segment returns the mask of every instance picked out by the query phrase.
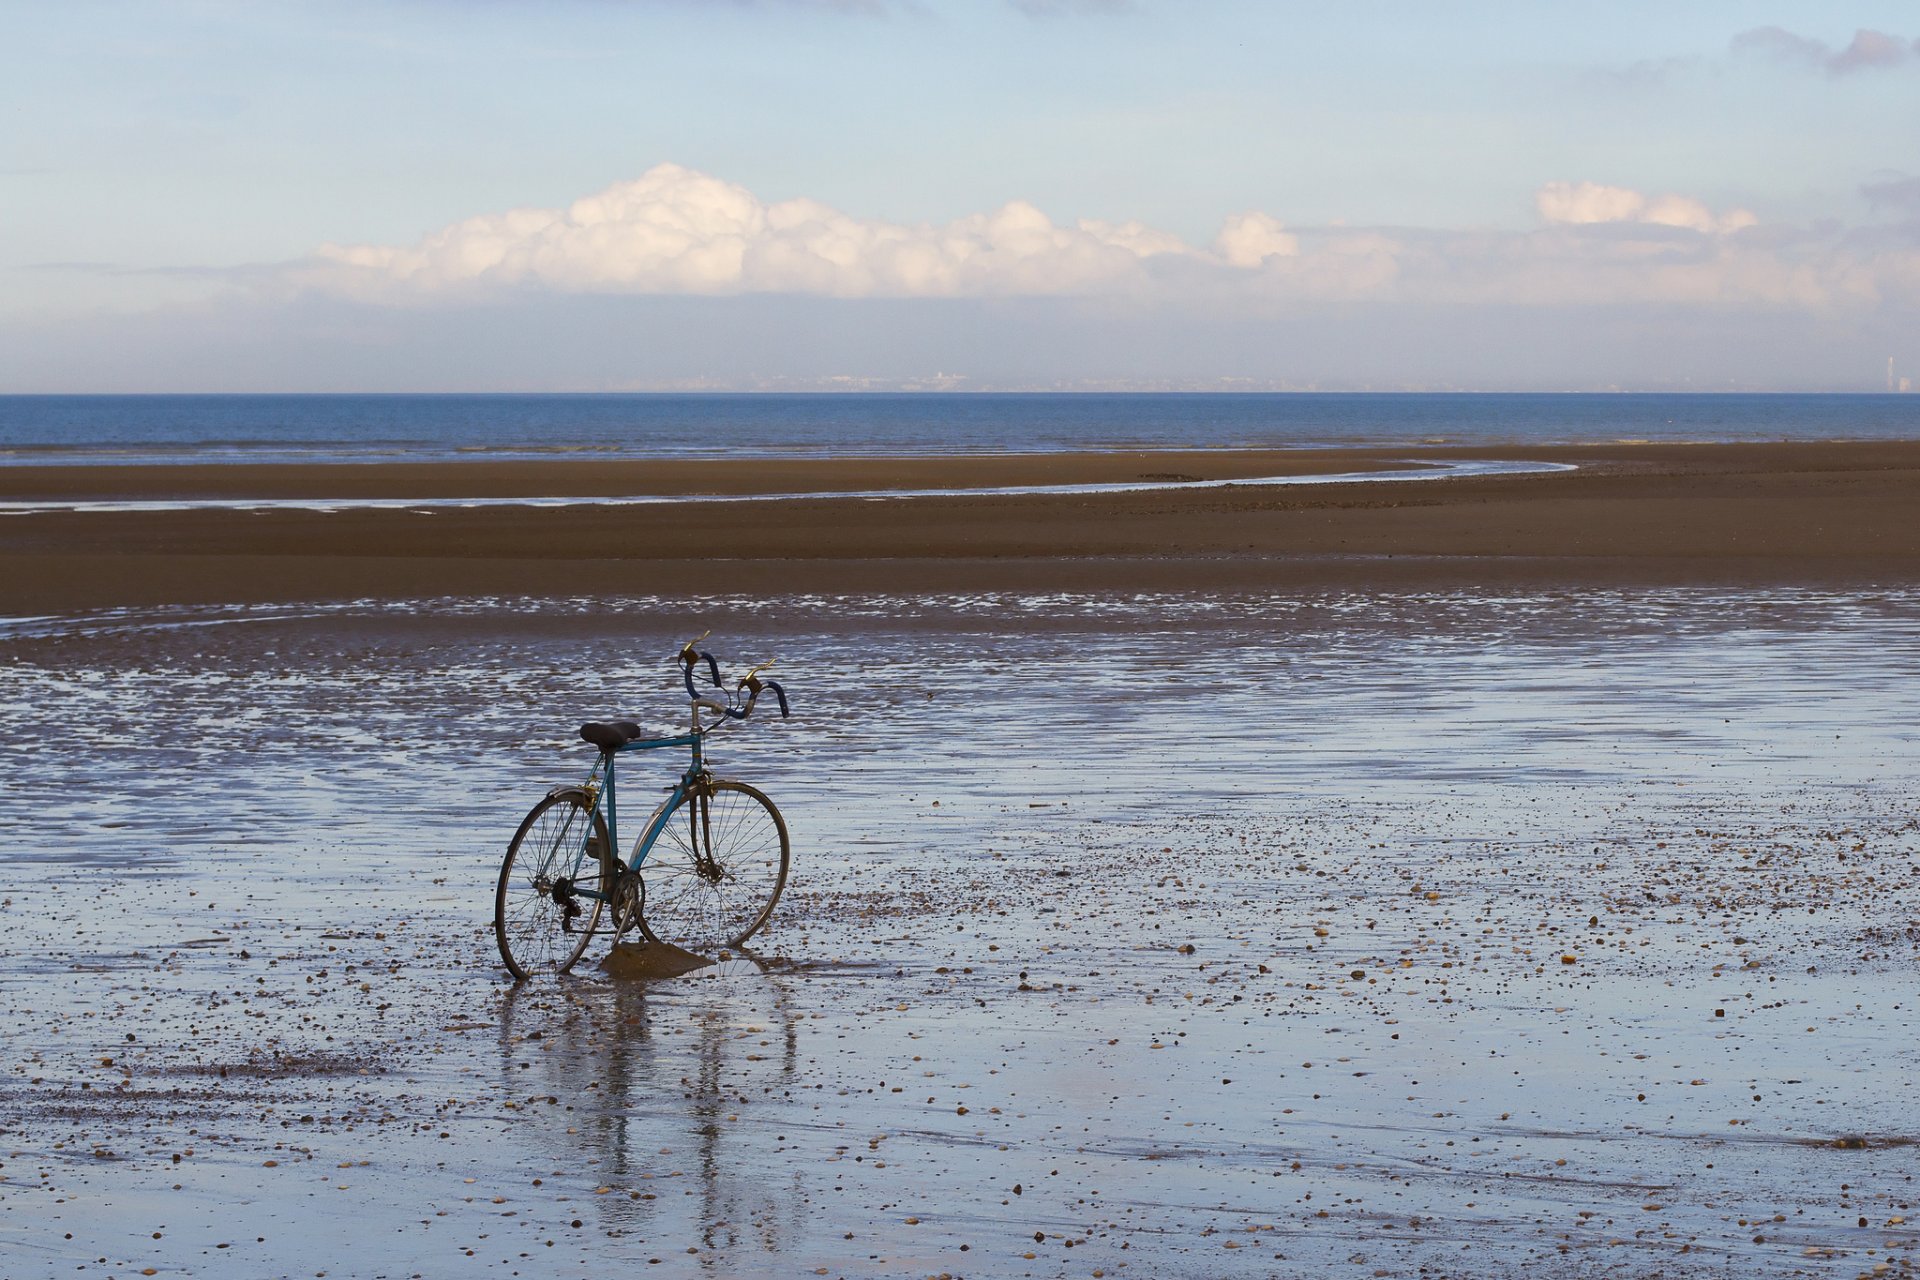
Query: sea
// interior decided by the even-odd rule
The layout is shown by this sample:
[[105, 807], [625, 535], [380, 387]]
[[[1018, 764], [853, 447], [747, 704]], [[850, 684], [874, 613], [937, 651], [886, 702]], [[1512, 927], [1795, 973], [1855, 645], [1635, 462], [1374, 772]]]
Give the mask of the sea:
[[1920, 438], [1920, 395], [1258, 393], [854, 394], [228, 395], [0, 396], [0, 464], [442, 461], [453, 459], [926, 456], [1114, 449], [1279, 448], [1453, 444], [1481, 446], [1607, 442], [1886, 440]]

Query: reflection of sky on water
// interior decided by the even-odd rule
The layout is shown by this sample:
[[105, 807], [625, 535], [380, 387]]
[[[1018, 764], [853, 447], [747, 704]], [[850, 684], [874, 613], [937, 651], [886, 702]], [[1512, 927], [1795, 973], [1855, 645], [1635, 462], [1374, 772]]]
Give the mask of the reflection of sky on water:
[[[1887, 1253], [1912, 1148], [1821, 1148], [1834, 1134], [1911, 1135], [1896, 1102], [1915, 1068], [1910, 908], [1920, 595], [1666, 590], [1449, 595], [1332, 593], [1195, 599], [995, 596], [878, 600], [477, 602], [141, 612], [16, 621], [0, 634], [0, 818], [10, 963], [0, 975], [0, 1029], [15, 1053], [0, 1094], [0, 1249], [63, 1267], [76, 1222], [89, 1254], [173, 1262], [169, 1242], [267, 1234], [210, 1274], [278, 1273], [308, 1259], [300, 1221], [354, 1221], [335, 1273], [368, 1272], [387, 1238], [483, 1271], [552, 1274], [648, 1262], [713, 1274], [1070, 1274], [1132, 1260], [1134, 1275], [1455, 1265], [1467, 1245], [1482, 1274], [1675, 1267], [1704, 1258], [1743, 1274], [1855, 1272]], [[726, 655], [779, 655], [797, 715], [748, 724], [713, 754], [779, 800], [795, 833], [795, 880], [767, 937], [768, 969], [640, 987], [582, 980], [502, 996], [485, 911], [500, 849], [530, 799], [587, 767], [573, 724], [619, 712], [667, 728], [678, 714], [667, 653], [711, 622]], [[665, 783], [672, 762], [640, 760], [625, 785]], [[1735, 1229], [1763, 1206], [1786, 1224]]]
[[[1044, 597], [935, 599], [897, 610], [867, 600], [721, 601], [708, 611], [644, 601], [564, 605], [164, 611], [13, 624], [0, 718], [0, 756], [17, 794], [68, 783], [83, 759], [99, 785], [62, 793], [63, 839], [122, 853], [141, 836], [217, 844], [234, 812], [245, 812], [251, 838], [305, 836], [322, 820], [330, 841], [392, 840], [392, 818], [427, 797], [447, 822], [497, 825], [531, 788], [585, 770], [573, 723], [617, 712], [663, 729], [679, 722], [667, 654], [694, 619], [719, 614], [742, 659], [774, 651], [800, 695], [794, 721], [755, 723], [717, 742], [718, 756], [777, 784], [792, 813], [831, 812], [840, 839], [912, 839], [927, 818], [889, 813], [894, 795], [947, 795], [947, 807], [1068, 800], [1083, 814], [1149, 814], [1190, 802], [1362, 797], [1375, 790], [1488, 797], [1548, 779], [1584, 783], [1580, 798], [1690, 778], [1740, 790], [1880, 781], [1910, 762], [1914, 717], [1888, 714], [1909, 692], [1920, 605], [1912, 596], [1661, 592], [1517, 595], [1493, 600], [1397, 595], [1177, 601]], [[0, 830], [45, 816], [13, 805]], [[889, 632], [881, 620], [897, 612], [921, 629]]]
[[1142, 479], [1138, 481], [980, 486], [953, 488], [905, 488], [748, 494], [636, 494], [611, 496], [399, 498], [293, 498], [41, 499], [0, 501], [0, 516], [59, 511], [93, 514], [206, 510], [259, 511], [290, 509], [329, 512], [372, 509], [422, 511], [492, 507], [561, 507], [783, 502], [827, 499], [884, 501], [933, 497], [1075, 495], [1181, 489], [1250, 488], [1438, 480], [1464, 477], [1525, 474], [1575, 470], [1573, 464], [1495, 460], [1409, 460], [1395, 469], [1223, 479]]

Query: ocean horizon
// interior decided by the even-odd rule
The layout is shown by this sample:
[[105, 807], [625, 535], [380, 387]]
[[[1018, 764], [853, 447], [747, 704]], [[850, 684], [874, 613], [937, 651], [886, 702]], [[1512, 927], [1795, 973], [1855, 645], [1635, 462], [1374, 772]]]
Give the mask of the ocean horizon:
[[1880, 393], [1386, 392], [782, 392], [0, 395], [0, 465], [135, 463], [357, 462], [564, 458], [931, 456], [1125, 449], [1283, 448], [1469, 445], [1920, 439], [1920, 396]]

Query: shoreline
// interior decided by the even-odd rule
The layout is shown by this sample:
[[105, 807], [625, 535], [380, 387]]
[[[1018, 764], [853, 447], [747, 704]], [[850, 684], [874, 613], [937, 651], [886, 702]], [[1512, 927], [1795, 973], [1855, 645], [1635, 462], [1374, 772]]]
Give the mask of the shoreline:
[[992, 489], [1060, 483], [1107, 484], [1162, 479], [1224, 480], [1335, 474], [1355, 470], [1415, 468], [1422, 462], [1495, 458], [1485, 451], [1362, 449], [1265, 450], [1236, 448], [857, 457], [484, 460], [372, 463], [80, 464], [0, 468], [0, 500], [102, 500], [140, 498], [375, 499], [417, 500], [645, 496], [671, 497], [837, 494], [875, 490]]
[[1435, 481], [1474, 476], [1531, 474], [1575, 470], [1575, 464], [1460, 460], [1408, 465], [1384, 465], [1361, 471], [1317, 472], [1208, 479], [1183, 473], [1144, 473], [1132, 480], [1084, 481], [927, 488], [826, 489], [814, 491], [643, 493], [556, 496], [540, 492], [523, 495], [404, 497], [349, 496], [258, 497], [248, 496], [197, 496], [149, 498], [57, 498], [0, 500], [0, 516], [52, 513], [115, 514], [173, 511], [301, 509], [334, 512], [356, 510], [432, 510], [495, 507], [544, 508], [587, 506], [613, 507], [676, 504], [787, 502], [830, 500], [908, 500], [928, 498], [1074, 496], [1235, 487], [1277, 487], [1310, 484], [1343, 485], [1390, 482]]
[[436, 450], [403, 448], [354, 452], [335, 449], [156, 449], [52, 445], [0, 445], [0, 473], [162, 468], [289, 469], [312, 467], [367, 470], [396, 467], [483, 469], [489, 467], [585, 467], [645, 468], [654, 466], [817, 465], [987, 462], [1120, 455], [1148, 458], [1182, 454], [1220, 458], [1235, 455], [1295, 456], [1345, 453], [1361, 455], [1403, 454], [1447, 450], [1513, 454], [1535, 450], [1806, 446], [1812, 447], [1899, 444], [1915, 437], [1878, 435], [1698, 437], [1632, 436], [1478, 438], [1463, 434], [1439, 434], [1407, 439], [1332, 438], [1284, 443], [1157, 444], [1095, 440], [1030, 447], [890, 448], [880, 444], [842, 448], [749, 445], [650, 452], [629, 447], [588, 445], [518, 448], [484, 445]]
[[[0, 516], [0, 589], [16, 614], [134, 605], [277, 602], [460, 595], [849, 592], [881, 595], [973, 590], [1256, 591], [1312, 586], [1561, 583], [1907, 583], [1920, 581], [1920, 441], [1806, 445], [1584, 445], [1501, 450], [1474, 448], [1120, 452], [895, 459], [403, 464], [386, 465], [0, 468], [0, 502], [378, 498], [389, 507], [38, 511]], [[1414, 464], [1463, 461], [1570, 463], [1576, 471], [1314, 484], [1310, 478]], [[792, 495], [790, 501], [408, 507], [428, 499]], [[1094, 492], [984, 493], [1022, 485], [1141, 485]], [[877, 501], [845, 492], [932, 489], [942, 494]], [[1282, 474], [1299, 480], [1274, 486], [1228, 483]]]

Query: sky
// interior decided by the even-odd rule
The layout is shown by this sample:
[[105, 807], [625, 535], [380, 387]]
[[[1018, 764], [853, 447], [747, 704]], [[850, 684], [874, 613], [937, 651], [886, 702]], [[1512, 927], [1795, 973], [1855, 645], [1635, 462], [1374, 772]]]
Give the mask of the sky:
[[1920, 374], [1920, 8], [1902, 3], [1291, 3], [1286, 0], [359, 0], [0, 3], [0, 392], [779, 389], [1878, 390]]

